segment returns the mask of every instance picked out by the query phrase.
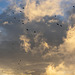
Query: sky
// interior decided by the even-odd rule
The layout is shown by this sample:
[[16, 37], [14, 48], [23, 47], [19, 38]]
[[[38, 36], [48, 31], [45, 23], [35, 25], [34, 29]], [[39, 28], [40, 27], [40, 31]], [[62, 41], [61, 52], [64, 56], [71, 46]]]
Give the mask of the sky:
[[0, 0], [0, 15], [4, 10], [5, 9], [8, 7], [8, 2], [5, 0]]
[[36, 0], [0, 0], [0, 75], [75, 75], [75, 0]]

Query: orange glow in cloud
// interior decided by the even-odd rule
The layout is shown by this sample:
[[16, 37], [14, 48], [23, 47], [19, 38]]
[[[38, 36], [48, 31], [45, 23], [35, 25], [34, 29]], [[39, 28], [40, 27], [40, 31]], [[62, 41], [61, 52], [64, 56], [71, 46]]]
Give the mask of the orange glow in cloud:
[[75, 75], [74, 67], [73, 66], [67, 67], [62, 63], [60, 64], [59, 65], [55, 67], [51, 65], [50, 65], [46, 68], [46, 72], [40, 75]]

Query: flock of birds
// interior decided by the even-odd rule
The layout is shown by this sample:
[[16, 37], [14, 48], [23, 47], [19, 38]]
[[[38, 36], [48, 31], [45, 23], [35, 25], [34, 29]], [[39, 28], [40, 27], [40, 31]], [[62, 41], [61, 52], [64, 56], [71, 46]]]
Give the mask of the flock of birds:
[[[56, 24], [61, 27], [62, 27], [62, 25], [58, 23]], [[22, 19], [22, 24], [24, 24], [23, 20]], [[29, 29], [25, 29], [28, 31], [29, 31]], [[24, 8], [25, 7], [21, 8], [24, 9]], [[13, 14], [15, 13], [13, 12], [12, 12]], [[16, 19], [16, 17], [13, 18]], [[33, 32], [36, 33], [36, 31]], [[73, 8], [75, 7], [74, 5]], [[21, 10], [20, 12], [22, 12]], [[55, 16], [56, 18], [56, 15]], [[29, 22], [29, 19], [28, 20]], [[20, 20], [19, 21], [20, 23]]]
[[[55, 23], [59, 26], [62, 27], [62, 25], [58, 23]], [[20, 59], [18, 63], [19, 66], [22, 60]], [[23, 20], [22, 19], [22, 24], [24, 24]], [[29, 29], [25, 29], [28, 31], [29, 31]], [[16, 20], [16, 17], [13, 18]], [[11, 13], [16, 14], [14, 12]], [[57, 17], [56, 14], [55, 17]], [[36, 31], [33, 32], [36, 33]], [[75, 7], [74, 5], [73, 8]], [[21, 10], [20, 12], [22, 12]], [[23, 8], [24, 10], [24, 7]], [[29, 19], [28, 18], [28, 20], [29, 20]], [[19, 21], [20, 23], [20, 20]]]
[[[62, 25], [58, 23], [56, 23], [58, 27], [59, 26], [62, 27]], [[18, 65], [20, 65], [21, 61], [22, 60], [19, 60]], [[22, 24], [24, 24], [23, 20], [22, 19]], [[25, 29], [28, 31], [29, 31], [29, 29]], [[13, 14], [15, 14], [14, 11]], [[56, 14], [55, 17], [57, 17]], [[16, 19], [16, 17], [13, 18]], [[33, 32], [36, 33], [36, 31]], [[74, 5], [73, 8], [75, 7]], [[22, 12], [21, 10], [20, 12]], [[24, 7], [23, 8], [24, 10]], [[28, 18], [28, 20], [29, 20], [29, 19]], [[20, 23], [20, 20], [19, 21]]]
[[[58, 23], [57, 24], [57, 25], [61, 27], [63, 26]], [[23, 20], [22, 19], [22, 24], [24, 24]], [[29, 29], [25, 29], [28, 31], [29, 31]], [[13, 18], [16, 20], [16, 17]], [[14, 12], [11, 13], [16, 14]], [[24, 9], [24, 8], [25, 7], [21, 8]], [[57, 17], [56, 14], [55, 17]], [[18, 20], [19, 22], [21, 21], [19, 20]], [[36, 31], [33, 32], [36, 33]], [[74, 5], [73, 7], [75, 7]], [[22, 12], [21, 10], [20, 12]], [[29, 22], [29, 19], [28, 20]]]
[[[18, 63], [19, 66], [21, 63], [21, 58]], [[20, 20], [17, 21], [21, 22], [19, 21], [23, 22], [21, 23], [24, 24], [23, 19], [22, 21]], [[27, 31], [29, 31], [28, 27], [26, 30]], [[15, 20], [18, 18], [14, 17]], [[16, 14], [14, 12], [11, 13]], [[33, 32], [36, 33], [36, 31]], [[20, 12], [22, 12], [21, 10]], [[24, 7], [23, 8], [24, 10]], [[29, 22], [29, 19], [28, 20]]]
[[[22, 60], [20, 59], [18, 63], [18, 65], [20, 65]], [[23, 20], [19, 20], [18, 19], [19, 23], [21, 21], [22, 23], [23, 24], [24, 24]], [[18, 18], [14, 17], [12, 17], [16, 20]], [[27, 31], [29, 31], [28, 27], [26, 30]], [[33, 32], [36, 33], [35, 29]], [[15, 12], [11, 12], [14, 14], [15, 14]], [[20, 12], [22, 12], [21, 10]], [[24, 10], [24, 7], [23, 8]], [[29, 22], [29, 19], [28, 20]], [[26, 52], [25, 51], [25, 53], [26, 53]]]
[[[22, 19], [22, 24], [24, 24], [23, 20]], [[25, 29], [28, 31], [29, 31], [29, 29]], [[13, 18], [16, 20], [16, 17]], [[16, 14], [14, 12], [11, 13]], [[24, 8], [25, 7], [21, 8], [24, 9]], [[18, 20], [19, 22], [21, 21], [19, 20]], [[36, 33], [36, 31], [33, 32]], [[22, 12], [21, 10], [20, 12]], [[29, 22], [29, 19], [28, 20]]]

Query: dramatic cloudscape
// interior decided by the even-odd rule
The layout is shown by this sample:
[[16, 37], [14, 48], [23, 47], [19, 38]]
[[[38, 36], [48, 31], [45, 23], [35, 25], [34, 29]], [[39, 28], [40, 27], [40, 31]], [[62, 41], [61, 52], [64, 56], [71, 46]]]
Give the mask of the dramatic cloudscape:
[[0, 75], [75, 75], [75, 0], [0, 0]]

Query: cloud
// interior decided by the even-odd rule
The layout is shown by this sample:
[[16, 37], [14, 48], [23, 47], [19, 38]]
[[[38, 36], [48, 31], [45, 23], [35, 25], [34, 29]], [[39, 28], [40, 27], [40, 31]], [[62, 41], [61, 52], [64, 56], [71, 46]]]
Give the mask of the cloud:
[[6, 21], [3, 23], [4, 25], [8, 24], [8, 21]]
[[[50, 74], [50, 70], [52, 71], [51, 73], [55, 75], [59, 73], [63, 75], [65, 71], [68, 72], [73, 70], [73, 67], [68, 70], [67, 66], [70, 65], [75, 66], [74, 64], [75, 62], [75, 53], [74, 48], [75, 50], [74, 43], [75, 35], [74, 37], [75, 32], [74, 21], [74, 10], [73, 8], [69, 9], [72, 5], [71, 3], [70, 7], [66, 2], [67, 0], [65, 1], [59, 0], [61, 1], [56, 0], [50, 1], [52, 0], [44, 0], [38, 1], [33, 0], [29, 1], [29, 2], [24, 0], [21, 2], [10, 0], [10, 4], [6, 10], [0, 16], [0, 20], [1, 18], [2, 22], [0, 22], [0, 31], [1, 29], [0, 37], [0, 41], [2, 41], [0, 45], [0, 53], [1, 60], [0, 58], [1, 63], [0, 65], [8, 66], [13, 69], [15, 75], [17, 74], [18, 75], [28, 74], [29, 75], [26, 71], [32, 74], [33, 75], [38, 75], [45, 70], [45, 67], [47, 67], [46, 69], [46, 73], [45, 73], [42, 75], [46, 74], [46, 75]], [[3, 25], [4, 22], [8, 22], [10, 24], [4, 25]], [[62, 26], [63, 27], [57, 26], [57, 23], [61, 24]], [[20, 59], [22, 59], [22, 63], [21, 61], [19, 66], [18, 63]], [[51, 64], [56, 65], [56, 67], [48, 64], [53, 63]], [[25, 8], [26, 9], [22, 9], [23, 5]], [[20, 9], [23, 12], [21, 13], [20, 14]], [[64, 62], [64, 64], [59, 64], [62, 62]], [[16, 20], [14, 20], [14, 17], [16, 17]], [[23, 21], [26, 24], [22, 24]], [[26, 31], [26, 29], [29, 29], [29, 31]], [[73, 1], [68, 0], [69, 3], [69, 1], [71, 2]], [[60, 72], [60, 68], [62, 68], [61, 70]], [[26, 2], [28, 2], [27, 5]], [[62, 4], [62, 5], [59, 4], [63, 3]], [[14, 14], [12, 13], [13, 11], [14, 13]], [[33, 32], [36, 31], [36, 33]], [[74, 74], [71, 72], [70, 72], [70, 73]], [[30, 21], [27, 20], [29, 19]], [[55, 16], [56, 14], [56, 18]], [[69, 28], [68, 30], [68, 26]], [[65, 8], [67, 9], [64, 9]]]
[[29, 1], [28, 0], [24, 11], [26, 17], [27, 17], [31, 20], [33, 20], [38, 19], [47, 15], [50, 16], [59, 15], [63, 15], [62, 11], [60, 7], [60, 4], [61, 0], [60, 1], [56, 0], [50, 1], [52, 0], [40, 1], [39, 0], [39, 4], [35, 2], [37, 1], [33, 0], [31, 2]]
[[58, 22], [58, 20], [52, 20], [54, 19], [47, 21], [50, 23], [54, 22]]
[[68, 75], [75, 75], [74, 67], [72, 66], [67, 67], [62, 63], [60, 64], [59, 65], [55, 67], [51, 65], [50, 65], [46, 68], [46, 72], [41, 74], [42, 75], [59, 75], [59, 74], [63, 75], [67, 74]]
[[26, 36], [22, 35], [21, 37], [20, 35], [20, 40], [24, 41], [22, 42], [24, 43], [20, 45], [24, 48], [25, 52], [27, 52], [31, 50], [30, 46], [32, 45], [29, 43], [30, 41]]
[[2, 75], [6, 75], [11, 74], [9, 75], [14, 75], [13, 71], [11, 70], [13, 69], [10, 69], [0, 68], [0, 74]]
[[59, 49], [60, 50], [62, 51], [73, 52], [75, 51], [75, 45], [74, 47], [75, 43], [75, 34], [74, 36], [75, 32], [75, 25], [72, 29], [72, 27], [69, 27], [69, 29], [67, 33], [67, 37], [65, 38], [64, 39], [64, 43], [62, 44], [60, 44]]

